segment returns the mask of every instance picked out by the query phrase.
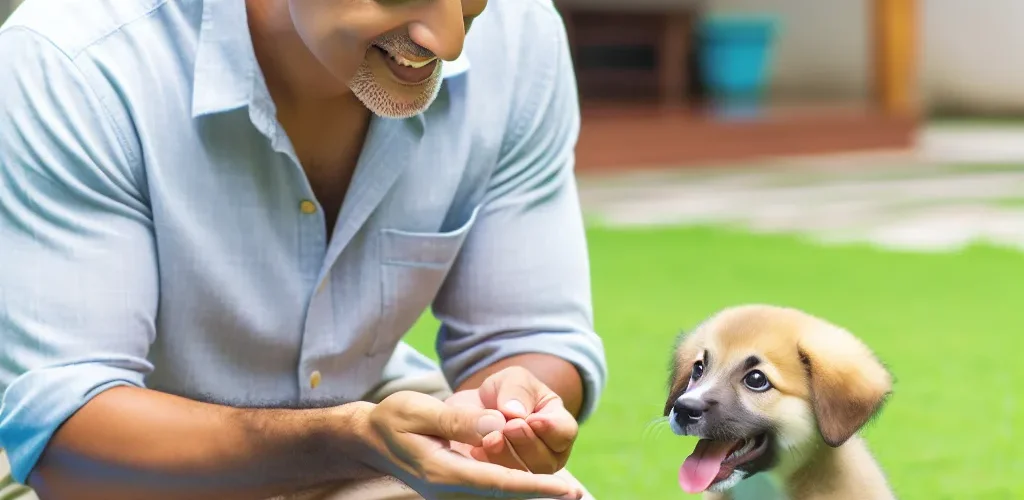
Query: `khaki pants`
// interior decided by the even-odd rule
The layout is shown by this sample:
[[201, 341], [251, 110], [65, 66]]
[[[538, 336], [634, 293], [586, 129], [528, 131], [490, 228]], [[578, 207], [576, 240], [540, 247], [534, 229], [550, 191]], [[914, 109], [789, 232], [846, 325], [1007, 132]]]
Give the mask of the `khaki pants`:
[[[399, 481], [390, 478], [350, 483], [343, 486], [322, 490], [312, 491], [274, 500], [423, 500], [419, 495]], [[452, 392], [442, 374], [438, 372], [425, 377], [400, 379], [382, 386], [366, 398], [369, 401], [378, 402], [390, 395], [402, 391], [412, 391], [427, 394], [440, 399], [446, 399]], [[563, 469], [557, 475], [575, 483], [580, 484], [568, 471]], [[584, 500], [595, 500], [589, 492], [584, 495]]]

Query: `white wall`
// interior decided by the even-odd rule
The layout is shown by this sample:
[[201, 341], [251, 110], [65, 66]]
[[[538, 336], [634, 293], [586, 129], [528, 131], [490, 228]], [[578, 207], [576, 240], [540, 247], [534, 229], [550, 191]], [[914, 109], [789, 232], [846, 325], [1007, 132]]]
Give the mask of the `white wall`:
[[1021, 28], [1024, 20], [1024, 0], [920, 0], [925, 4], [924, 35], [924, 71], [923, 78], [927, 94], [932, 102], [944, 106], [994, 113], [1024, 113], [1024, 32]]
[[869, 20], [868, 2], [861, 0], [710, 0], [707, 5], [712, 12], [753, 12], [766, 11], [778, 16], [780, 27], [774, 70], [773, 87], [777, 93], [797, 97], [818, 97], [860, 99], [866, 96], [868, 86], [869, 48], [869, 33], [866, 28]]

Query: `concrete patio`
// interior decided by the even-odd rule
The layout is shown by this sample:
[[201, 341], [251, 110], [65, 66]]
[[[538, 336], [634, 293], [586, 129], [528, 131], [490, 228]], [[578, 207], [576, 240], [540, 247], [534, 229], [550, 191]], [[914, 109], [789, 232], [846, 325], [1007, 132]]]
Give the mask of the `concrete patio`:
[[867, 242], [890, 249], [920, 251], [949, 251], [979, 241], [1024, 249], [1024, 127], [959, 127], [939, 126], [926, 129], [919, 138], [917, 151], [906, 153], [836, 156], [777, 160], [727, 167], [652, 171], [604, 176], [581, 176], [581, 198], [588, 217], [607, 225], [728, 225], [755, 231], [799, 233], [824, 243]]

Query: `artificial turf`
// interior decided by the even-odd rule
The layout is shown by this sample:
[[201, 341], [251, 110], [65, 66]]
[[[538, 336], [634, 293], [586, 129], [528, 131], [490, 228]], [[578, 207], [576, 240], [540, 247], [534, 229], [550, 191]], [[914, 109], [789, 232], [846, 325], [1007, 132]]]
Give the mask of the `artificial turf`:
[[[896, 378], [895, 393], [878, 419], [863, 432], [901, 499], [1024, 499], [1024, 364], [1020, 364], [1024, 318], [1024, 260], [1018, 252], [977, 246], [954, 254], [893, 253], [864, 246], [822, 247], [793, 237], [756, 235], [710, 228], [616, 229], [593, 227], [589, 230], [596, 327], [605, 342], [611, 377], [596, 416], [584, 424], [569, 467], [600, 500], [650, 500], [687, 498], [676, 484], [677, 468], [693, 448], [694, 441], [648, 425], [661, 416], [670, 350], [675, 334], [724, 306], [750, 302], [797, 306], [844, 326], [865, 340], [892, 370]], [[427, 315], [407, 337], [413, 345], [430, 354], [436, 322]]]

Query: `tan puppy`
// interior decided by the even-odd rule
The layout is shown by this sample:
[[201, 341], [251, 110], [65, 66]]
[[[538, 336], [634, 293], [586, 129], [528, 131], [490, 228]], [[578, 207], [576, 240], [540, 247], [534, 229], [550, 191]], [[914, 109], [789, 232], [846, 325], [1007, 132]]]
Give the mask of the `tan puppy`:
[[689, 493], [705, 492], [705, 499], [729, 499], [729, 490], [745, 478], [761, 472], [772, 473], [790, 499], [871, 500], [895, 498], [880, 468], [856, 433], [876, 414], [891, 391], [891, 375], [864, 344], [844, 329], [798, 310], [764, 305], [748, 305], [721, 310], [682, 338], [675, 352], [669, 395], [664, 410], [674, 433], [701, 438], [679, 472], [680, 486]]

